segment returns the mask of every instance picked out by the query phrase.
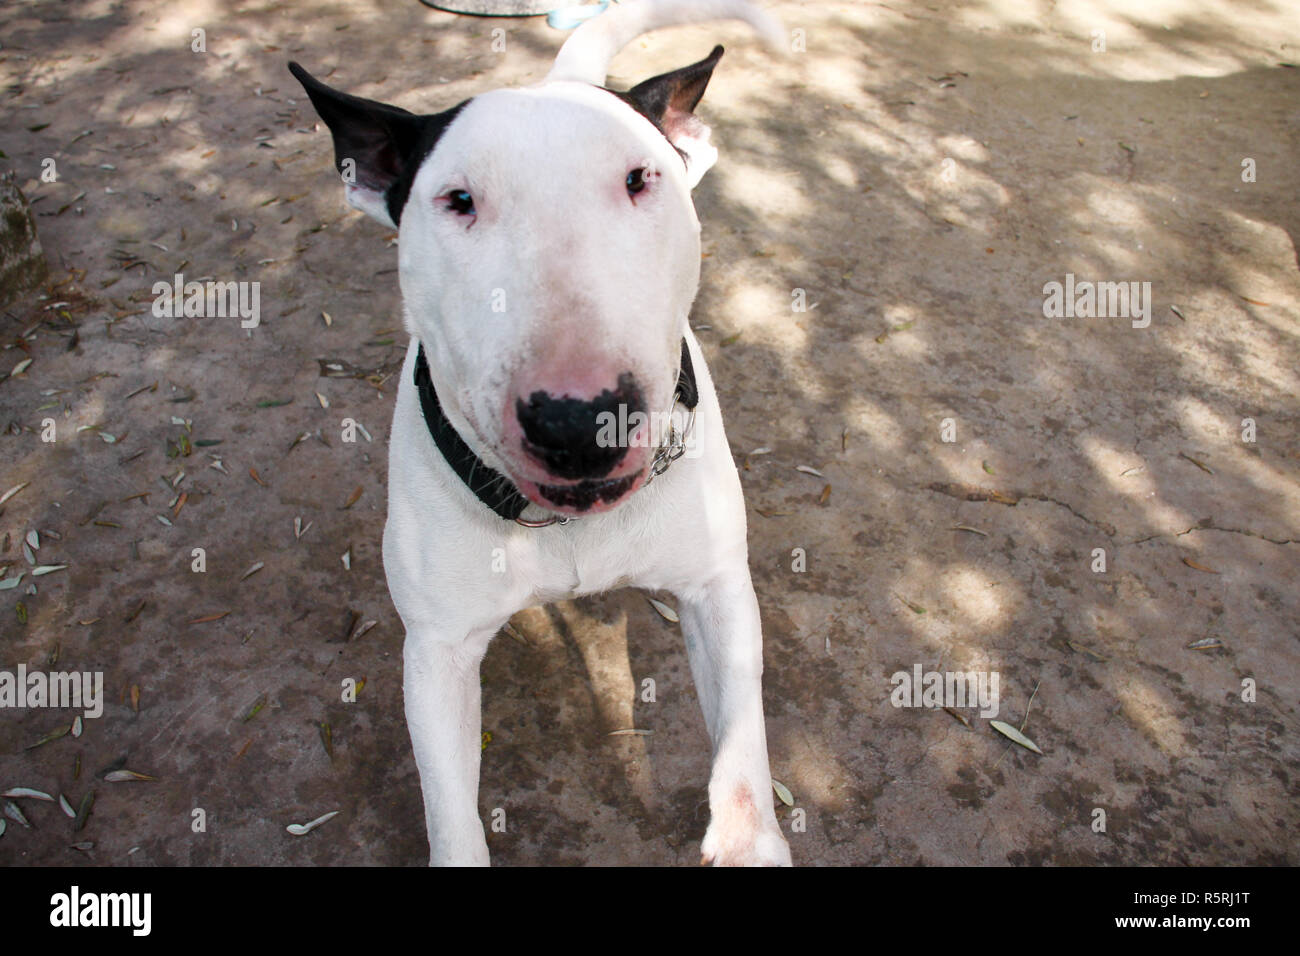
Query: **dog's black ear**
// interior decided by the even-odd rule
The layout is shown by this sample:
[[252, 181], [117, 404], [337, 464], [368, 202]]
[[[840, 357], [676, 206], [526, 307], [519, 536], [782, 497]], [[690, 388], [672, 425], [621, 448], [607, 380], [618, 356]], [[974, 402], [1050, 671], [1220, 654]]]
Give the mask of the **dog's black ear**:
[[289, 62], [289, 70], [303, 86], [317, 112], [333, 134], [336, 167], [343, 178], [348, 203], [389, 226], [397, 226], [415, 173], [442, 133], [464, 104], [439, 114], [417, 115], [396, 107], [340, 92], [318, 81], [296, 62]]
[[691, 187], [695, 186], [716, 160], [718, 151], [709, 144], [710, 130], [693, 112], [703, 95], [714, 70], [725, 49], [718, 44], [706, 58], [694, 64], [644, 81], [622, 95], [636, 109], [656, 125], [685, 158]]

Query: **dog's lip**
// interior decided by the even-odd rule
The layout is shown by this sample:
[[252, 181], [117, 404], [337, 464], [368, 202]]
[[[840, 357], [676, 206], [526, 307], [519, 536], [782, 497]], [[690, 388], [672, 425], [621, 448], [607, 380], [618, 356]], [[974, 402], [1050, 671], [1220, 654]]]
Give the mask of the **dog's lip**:
[[537, 488], [571, 490], [583, 485], [612, 485], [628, 479], [638, 478], [645, 473], [651, 462], [653, 449], [635, 447], [629, 455], [606, 474], [573, 479], [554, 474], [538, 463], [517, 455], [512, 456], [498, 453], [501, 466], [499, 470], [521, 490], [526, 485]]
[[516, 485], [524, 496], [531, 502], [557, 514], [575, 517], [600, 513], [616, 508], [644, 484], [645, 471], [643, 470], [615, 479], [587, 479], [578, 481], [548, 482], [542, 483], [517, 479]]

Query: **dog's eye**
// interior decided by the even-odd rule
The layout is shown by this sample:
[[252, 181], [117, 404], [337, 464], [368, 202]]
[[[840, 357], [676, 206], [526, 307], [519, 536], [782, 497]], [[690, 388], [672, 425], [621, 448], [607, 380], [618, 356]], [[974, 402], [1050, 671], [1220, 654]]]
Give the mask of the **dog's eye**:
[[634, 196], [643, 191], [646, 185], [646, 172], [645, 168], [637, 168], [632, 170], [627, 174], [625, 182], [627, 191], [630, 197]]
[[448, 192], [444, 197], [447, 201], [447, 208], [457, 214], [471, 216], [476, 214], [473, 197], [466, 191], [458, 189]]

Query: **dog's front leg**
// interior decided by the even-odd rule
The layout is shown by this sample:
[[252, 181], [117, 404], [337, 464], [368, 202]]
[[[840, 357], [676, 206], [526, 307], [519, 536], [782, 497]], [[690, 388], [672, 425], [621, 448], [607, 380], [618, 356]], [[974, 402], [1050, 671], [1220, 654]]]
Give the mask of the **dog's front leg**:
[[679, 614], [698, 695], [713, 746], [713, 764], [709, 787], [710, 821], [702, 846], [702, 861], [720, 865], [791, 865], [790, 853], [775, 816], [761, 696], [762, 647], [758, 605], [742, 552], [741, 563], [699, 588], [679, 593]]
[[405, 710], [422, 788], [430, 852], [430, 865], [488, 865], [489, 854], [477, 804], [481, 748], [481, 711], [480, 664], [491, 636], [486, 633], [449, 641], [446, 636], [427, 630], [408, 628], [404, 649], [404, 679]]

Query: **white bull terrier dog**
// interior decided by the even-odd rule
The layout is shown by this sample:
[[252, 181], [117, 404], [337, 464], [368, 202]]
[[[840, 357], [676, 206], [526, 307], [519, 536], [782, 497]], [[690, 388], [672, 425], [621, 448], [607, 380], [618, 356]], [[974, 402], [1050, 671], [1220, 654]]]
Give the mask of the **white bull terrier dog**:
[[716, 19], [742, 19], [779, 42], [779, 26], [763, 12], [738, 0], [632, 0], [583, 24], [566, 42], [546, 80], [532, 87], [489, 91], [439, 114], [423, 115], [337, 92], [290, 64], [331, 133], [349, 203], [399, 232], [399, 276], [410, 342], [397, 392], [390, 451], [389, 508], [382, 549], [388, 586], [404, 625], [404, 704], [423, 792], [431, 864], [487, 864], [489, 855], [478, 806], [481, 718], [480, 663], [492, 637], [518, 609], [630, 585], [675, 595], [692, 671], [713, 748], [704, 863], [789, 865], [790, 853], [775, 816], [761, 699], [762, 652], [759, 610], [748, 569], [745, 505], [714, 388], [688, 318], [701, 273], [700, 229], [690, 192], [716, 158], [707, 127], [692, 114], [723, 51], [718, 45], [706, 59], [617, 93], [603, 87], [608, 62], [631, 39], [660, 26]]

